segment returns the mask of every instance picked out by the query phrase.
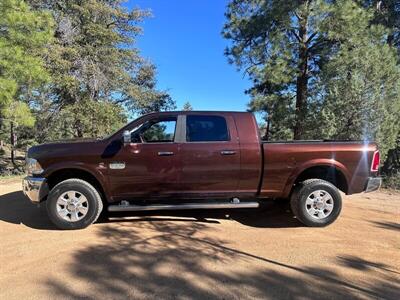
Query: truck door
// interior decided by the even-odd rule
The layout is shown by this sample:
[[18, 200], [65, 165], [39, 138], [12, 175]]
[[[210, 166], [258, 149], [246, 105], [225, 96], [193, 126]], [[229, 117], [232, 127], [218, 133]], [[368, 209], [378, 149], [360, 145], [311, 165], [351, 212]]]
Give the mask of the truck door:
[[115, 200], [128, 200], [131, 198], [144, 197], [142, 198], [164, 197], [169, 194], [175, 193], [178, 189], [179, 163], [179, 144], [176, 142], [178, 117], [176, 115], [168, 116], [163, 115], [150, 119], [131, 131], [131, 143], [124, 146], [116, 157], [112, 157], [114, 162], [110, 162], [109, 169], [109, 178]]
[[188, 114], [183, 117], [184, 142], [182, 143], [180, 148], [181, 162], [180, 189], [184, 195], [200, 196], [205, 194], [209, 195], [222, 196], [235, 192], [238, 187], [240, 171], [240, 149], [237, 132], [233, 117], [215, 113], [215, 115], [203, 114]]

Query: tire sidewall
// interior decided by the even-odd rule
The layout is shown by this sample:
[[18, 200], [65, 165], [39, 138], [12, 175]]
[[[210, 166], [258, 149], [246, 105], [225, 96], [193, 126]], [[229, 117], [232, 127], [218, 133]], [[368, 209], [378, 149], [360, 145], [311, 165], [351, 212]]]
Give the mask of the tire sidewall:
[[[86, 227], [93, 223], [97, 215], [99, 208], [96, 192], [92, 189], [84, 184], [80, 184], [77, 182], [71, 182], [65, 181], [55, 186], [50, 192], [47, 201], [47, 209], [49, 217], [60, 229], [81, 229]], [[69, 222], [60, 217], [57, 211], [57, 201], [60, 195], [69, 191], [76, 191], [83, 194], [87, 198], [88, 204], [88, 211], [84, 218], [78, 221], [74, 222]]]
[[[342, 205], [342, 201], [341, 196], [338, 190], [328, 182], [323, 182], [319, 181], [305, 186], [300, 190], [297, 196], [298, 198], [298, 204], [297, 211], [302, 222], [309, 226], [323, 227], [332, 223], [337, 219], [341, 211]], [[314, 218], [307, 212], [306, 207], [306, 201], [309, 195], [316, 190], [323, 190], [329, 193], [332, 197], [334, 206], [332, 211], [330, 215], [323, 219], [318, 219]]]

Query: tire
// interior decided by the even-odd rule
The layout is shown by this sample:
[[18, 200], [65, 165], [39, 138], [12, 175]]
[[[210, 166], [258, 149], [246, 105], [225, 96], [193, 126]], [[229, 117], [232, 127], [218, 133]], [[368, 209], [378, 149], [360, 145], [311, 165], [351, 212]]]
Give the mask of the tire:
[[310, 179], [304, 181], [294, 188], [290, 202], [292, 211], [296, 218], [305, 225], [311, 227], [324, 227], [334, 222], [338, 217], [341, 211], [342, 205], [342, 199], [338, 189], [333, 185], [326, 181], [318, 179]]
[[103, 208], [103, 205], [101, 197], [98, 191], [92, 185], [85, 181], [80, 179], [68, 179], [59, 183], [53, 187], [49, 194], [46, 203], [48, 216], [57, 228], [66, 230], [81, 229], [85, 228], [97, 220]]

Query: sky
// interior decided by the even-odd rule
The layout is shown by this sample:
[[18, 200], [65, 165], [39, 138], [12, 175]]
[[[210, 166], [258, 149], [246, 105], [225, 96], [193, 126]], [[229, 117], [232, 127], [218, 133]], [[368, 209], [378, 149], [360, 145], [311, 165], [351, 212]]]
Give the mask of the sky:
[[243, 76], [243, 72], [239, 72], [234, 65], [230, 65], [224, 55], [224, 50], [229, 42], [222, 37], [221, 33], [225, 18], [224, 14], [228, 0], [206, 0], [196, 1], [174, 0], [134, 0], [123, 4], [129, 8], [151, 9], [153, 17], [146, 19], [141, 25], [144, 31], [143, 35], [138, 38], [137, 43], [143, 57], [147, 58], [157, 66], [158, 89], [167, 90], [177, 104], [178, 109], [182, 109], [183, 104], [189, 101], [195, 110], [222, 110], [245, 111], [250, 100], [243, 92], [250, 87], [250, 81]]

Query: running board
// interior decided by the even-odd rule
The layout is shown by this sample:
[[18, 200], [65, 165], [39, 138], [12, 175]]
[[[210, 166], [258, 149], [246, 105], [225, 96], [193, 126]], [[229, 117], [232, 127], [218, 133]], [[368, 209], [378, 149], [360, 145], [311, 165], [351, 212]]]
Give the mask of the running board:
[[112, 212], [133, 211], [141, 211], [164, 210], [180, 210], [203, 209], [221, 209], [244, 208], [259, 208], [259, 202], [247, 202], [235, 203], [227, 202], [225, 203], [208, 203], [204, 204], [196, 203], [191, 203], [175, 205], [112, 205], [108, 206], [108, 211]]

